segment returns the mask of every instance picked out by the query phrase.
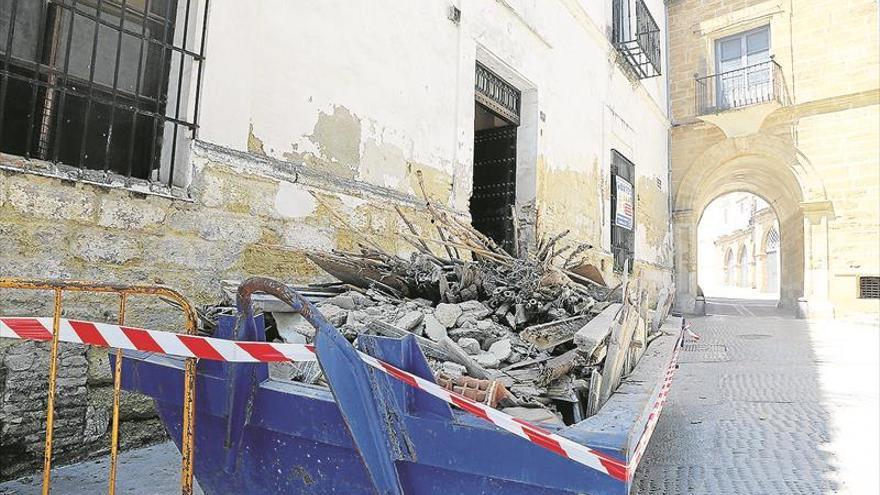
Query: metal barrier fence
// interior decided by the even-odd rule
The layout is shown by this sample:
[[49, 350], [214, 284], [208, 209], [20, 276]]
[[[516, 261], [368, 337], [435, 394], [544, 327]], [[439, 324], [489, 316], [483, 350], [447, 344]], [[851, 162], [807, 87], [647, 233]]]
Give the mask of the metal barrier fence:
[[[53, 328], [50, 353], [45, 445], [42, 481], [42, 495], [50, 494], [56, 382], [57, 378], [59, 333], [63, 292], [100, 293], [117, 294], [119, 298], [118, 313], [118, 323], [124, 326], [127, 298], [132, 295], [164, 297], [176, 303], [184, 314], [186, 334], [197, 334], [197, 317], [194, 307], [183, 295], [167, 287], [156, 285], [145, 285], [107, 284], [82, 281], [0, 278], [0, 289], [54, 291]], [[182, 458], [181, 475], [181, 494], [192, 495], [194, 462], [195, 382], [196, 358], [188, 358], [185, 367], [182, 436], [181, 447]], [[114, 495], [116, 491], [119, 431], [119, 413], [121, 389], [122, 351], [117, 348], [114, 373], [114, 386], [111, 424], [110, 469], [107, 493]]]

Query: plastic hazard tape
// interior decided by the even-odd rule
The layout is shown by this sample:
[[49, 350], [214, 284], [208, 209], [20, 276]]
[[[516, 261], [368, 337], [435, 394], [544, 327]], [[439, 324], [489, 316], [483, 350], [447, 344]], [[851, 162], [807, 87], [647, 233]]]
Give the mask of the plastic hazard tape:
[[[223, 339], [172, 333], [124, 326], [75, 320], [60, 319], [59, 341], [157, 353], [181, 357], [233, 362], [316, 361], [315, 351], [312, 345], [259, 342], [240, 342]], [[53, 318], [35, 318], [5, 317], [0, 319], [0, 337], [5, 337], [41, 341], [48, 341], [52, 339]]]
[[[317, 361], [314, 345], [234, 341], [209, 337], [186, 335], [110, 324], [60, 319], [59, 341], [156, 353], [174, 356], [232, 362], [250, 362]], [[589, 447], [580, 444], [441, 387], [437, 384], [396, 367], [357, 350], [362, 360], [369, 365], [403, 382], [548, 450], [624, 482], [631, 480], [639, 461], [644, 453], [667, 397], [675, 371], [682, 340], [681, 336], [676, 345], [660, 391], [649, 415], [648, 421], [629, 463], [624, 462]], [[0, 337], [47, 342], [52, 339], [53, 319], [49, 318], [0, 317]]]

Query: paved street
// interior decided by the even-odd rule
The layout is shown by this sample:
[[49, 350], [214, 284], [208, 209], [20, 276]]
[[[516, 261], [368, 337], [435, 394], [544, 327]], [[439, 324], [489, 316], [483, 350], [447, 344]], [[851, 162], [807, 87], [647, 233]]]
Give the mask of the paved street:
[[[768, 301], [712, 299], [708, 305], [709, 316], [691, 320], [693, 329], [702, 339], [686, 348], [669, 400], [635, 480], [634, 494], [778, 495], [848, 494], [861, 495], [878, 493], [878, 360], [878, 324], [847, 321], [808, 322], [791, 318]], [[121, 460], [119, 494], [159, 494], [176, 493], [178, 454], [170, 443], [124, 453]], [[56, 493], [100, 493], [105, 489], [106, 459], [60, 468], [54, 477]], [[0, 484], [0, 494], [30, 495], [39, 493], [38, 477]]]
[[687, 348], [668, 402], [644, 460], [637, 473], [633, 492], [640, 495], [661, 494], [757, 495], [795, 494], [800, 495], [844, 493], [858, 495], [878, 493], [878, 324], [844, 321], [810, 322], [792, 319], [788, 314], [776, 310], [773, 302], [730, 299], [711, 299], [707, 306], [708, 316], [691, 320], [693, 331], [703, 338]]

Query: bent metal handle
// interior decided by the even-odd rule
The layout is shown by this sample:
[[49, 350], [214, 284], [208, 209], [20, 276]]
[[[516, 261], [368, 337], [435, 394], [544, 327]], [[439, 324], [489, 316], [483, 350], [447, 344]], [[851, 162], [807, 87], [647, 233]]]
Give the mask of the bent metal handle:
[[263, 277], [250, 277], [240, 284], [236, 296], [236, 302], [238, 313], [238, 320], [234, 331], [237, 338], [240, 329], [245, 320], [253, 317], [252, 295], [256, 293], [264, 293], [275, 297], [287, 304], [297, 313], [303, 316], [319, 333], [326, 332], [331, 334], [336, 333], [341, 337], [337, 329], [329, 323], [311, 302], [282, 282]]

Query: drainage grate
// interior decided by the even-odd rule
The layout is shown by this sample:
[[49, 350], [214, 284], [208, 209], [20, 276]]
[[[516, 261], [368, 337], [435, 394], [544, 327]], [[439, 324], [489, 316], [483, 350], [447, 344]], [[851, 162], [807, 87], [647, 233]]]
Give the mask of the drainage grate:
[[683, 345], [683, 350], [693, 354], [688, 354], [684, 355], [684, 360], [690, 362], [719, 362], [729, 360], [726, 345], [720, 344], [696, 343], [691, 343]]

